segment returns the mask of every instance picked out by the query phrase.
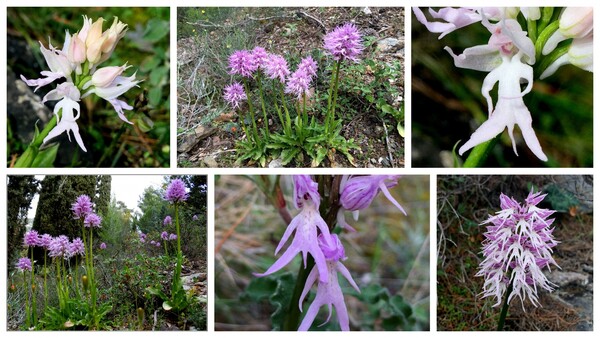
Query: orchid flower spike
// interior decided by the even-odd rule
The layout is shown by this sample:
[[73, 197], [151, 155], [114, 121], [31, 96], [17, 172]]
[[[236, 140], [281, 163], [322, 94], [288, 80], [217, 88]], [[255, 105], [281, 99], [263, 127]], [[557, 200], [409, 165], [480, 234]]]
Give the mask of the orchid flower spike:
[[552, 234], [554, 228], [550, 228], [555, 220], [548, 218], [556, 211], [537, 207], [546, 195], [531, 190], [523, 205], [503, 194], [500, 195], [500, 207], [503, 209], [480, 224], [486, 226], [485, 238], [482, 244], [482, 252], [485, 259], [479, 264], [480, 269], [476, 276], [486, 278], [483, 287], [482, 298], [489, 297], [496, 297], [496, 302], [493, 307], [500, 305], [510, 283], [513, 287], [508, 299], [508, 304], [513, 298], [518, 297], [522, 304], [526, 296], [534, 306], [539, 305], [537, 293], [539, 288], [552, 292], [554, 285], [545, 276], [541, 269], [545, 267], [550, 268], [550, 264], [559, 267], [552, 256], [552, 250], [559, 242], [555, 240]]

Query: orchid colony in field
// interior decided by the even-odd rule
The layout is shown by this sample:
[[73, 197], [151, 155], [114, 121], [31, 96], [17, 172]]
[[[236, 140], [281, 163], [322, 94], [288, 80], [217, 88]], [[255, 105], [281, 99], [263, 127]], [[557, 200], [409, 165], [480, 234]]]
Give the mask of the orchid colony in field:
[[[336, 111], [341, 65], [350, 62], [359, 62], [359, 57], [364, 48], [361, 34], [355, 24], [347, 23], [336, 28], [325, 35], [323, 45], [325, 51], [333, 60], [331, 79], [327, 95], [327, 102], [323, 125], [317, 122], [314, 116], [309, 120], [308, 113], [309, 100], [314, 99], [317, 76], [317, 63], [310, 54], [301, 59], [294, 71], [282, 55], [268, 52], [263, 47], [257, 46], [250, 50], [235, 50], [229, 58], [229, 72], [234, 78], [241, 79], [225, 87], [223, 95], [225, 100], [239, 115], [239, 122], [244, 133], [245, 139], [237, 143], [237, 147], [240, 154], [238, 161], [249, 160], [265, 165], [268, 152], [276, 152], [284, 165], [295, 159], [302, 161], [305, 152], [312, 160], [312, 165], [317, 166], [328, 156], [332, 158], [336, 150], [342, 153], [352, 164], [354, 160], [348, 150], [356, 147], [352, 140], [346, 140], [340, 134], [342, 128], [341, 119], [336, 116]], [[259, 130], [252, 97], [252, 85], [257, 87], [262, 112], [263, 128]], [[277, 119], [281, 126], [282, 132], [270, 133], [268, 122], [271, 114]], [[266, 104], [266, 93], [271, 96], [273, 104]], [[249, 122], [242, 106], [245, 101], [249, 115]], [[295, 110], [296, 116], [291, 115]]]

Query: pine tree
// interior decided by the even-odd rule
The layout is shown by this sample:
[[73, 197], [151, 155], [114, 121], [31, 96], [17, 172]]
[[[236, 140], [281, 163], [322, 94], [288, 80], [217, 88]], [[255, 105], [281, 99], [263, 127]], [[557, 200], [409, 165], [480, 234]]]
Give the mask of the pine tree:
[[96, 176], [85, 175], [53, 176], [48, 175], [41, 183], [40, 196], [33, 224], [33, 228], [41, 234], [47, 233], [53, 236], [65, 235], [72, 239], [76, 237], [81, 237], [81, 221], [73, 219], [73, 215], [71, 211], [71, 206], [79, 195], [86, 194], [90, 196], [93, 202], [97, 201], [96, 190]]
[[38, 190], [39, 182], [34, 176], [17, 175], [8, 177], [7, 192], [7, 224], [8, 266], [9, 270], [13, 266], [12, 261], [15, 254], [22, 246], [26, 225], [28, 221], [27, 217], [30, 206], [33, 199]]
[[97, 180], [97, 197], [96, 201], [97, 213], [103, 216], [106, 215], [108, 209], [111, 202], [111, 187], [112, 177], [109, 175], [98, 175]]

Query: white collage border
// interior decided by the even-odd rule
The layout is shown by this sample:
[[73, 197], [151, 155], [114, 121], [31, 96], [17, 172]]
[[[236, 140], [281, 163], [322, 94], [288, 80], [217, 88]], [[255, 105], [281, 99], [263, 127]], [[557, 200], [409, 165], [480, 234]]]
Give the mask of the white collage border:
[[[424, 337], [439, 337], [456, 335], [457, 333], [437, 332], [436, 247], [437, 240], [436, 207], [437, 175], [461, 174], [488, 175], [529, 175], [594, 174], [593, 168], [482, 168], [478, 169], [448, 168], [411, 168], [411, 51], [411, 6], [525, 6], [594, 6], [596, 20], [600, 2], [594, 3], [590, 0], [550, 1], [520, 1], [506, 0], [475, 1], [369, 0], [300, 0], [286, 4], [294, 7], [313, 6], [326, 7], [330, 6], [359, 7], [366, 6], [405, 7], [405, 109], [406, 113], [405, 168], [366, 169], [362, 168], [285, 168], [274, 169], [258, 168], [177, 168], [176, 123], [177, 101], [176, 33], [177, 7], [244, 7], [277, 6], [282, 2], [273, 0], [237, 0], [106, 0], [102, 1], [90, 0], [84, 3], [73, 0], [2, 0], [0, 5], [0, 104], [2, 108], [0, 120], [0, 154], [6, 154], [6, 115], [7, 89], [6, 75], [7, 55], [7, 7], [99, 7], [170, 7], [170, 58], [171, 62], [170, 85], [171, 94], [170, 111], [171, 117], [170, 168], [92, 168], [70, 169], [58, 168], [36, 169], [7, 169], [5, 164], [0, 166], [0, 174], [3, 181], [7, 182], [7, 175], [78, 174], [143, 175], [199, 174], [208, 176], [208, 218], [207, 222], [208, 240], [208, 296], [207, 319], [208, 332], [181, 332], [187, 336], [200, 335], [235, 337], [239, 332], [214, 332], [214, 290], [216, 282], [214, 278], [214, 175], [244, 174], [379, 174], [430, 175], [430, 331], [420, 332], [348, 332], [310, 332], [310, 336], [334, 335], [340, 337], [344, 334], [374, 337], [376, 333], [388, 336], [406, 335]], [[82, 332], [22, 332], [6, 331], [6, 244], [6, 184], [0, 184], [0, 258], [3, 274], [0, 278], [0, 333], [11, 336], [32, 336], [57, 337], [62, 334], [76, 336]], [[147, 334], [173, 337], [180, 332], [111, 332], [110, 335], [140, 336]], [[558, 337], [562, 332], [528, 333], [528, 337], [546, 335]], [[281, 334], [273, 332], [247, 332], [250, 338], [260, 337], [264, 334], [272, 335]], [[598, 117], [594, 121], [594, 145], [598, 148]], [[598, 297], [594, 297], [594, 322], [598, 323]], [[511, 333], [485, 332], [491, 337], [505, 336]], [[594, 242], [594, 261], [598, 260], [599, 244]], [[594, 64], [598, 61], [598, 43], [594, 43]], [[591, 337], [592, 332], [572, 332], [576, 336]], [[85, 332], [86, 335], [99, 335], [107, 332]], [[598, 167], [598, 156], [594, 156], [594, 168]], [[297, 335], [305, 333], [287, 332], [283, 335]], [[599, 187], [594, 187], [594, 196], [598, 196]], [[598, 97], [597, 84], [594, 89], [594, 98]], [[474, 337], [478, 332], [463, 332]], [[598, 210], [598, 202], [594, 201], [594, 210]], [[595, 220], [594, 231], [598, 230]], [[594, 73], [594, 83], [598, 83]]]

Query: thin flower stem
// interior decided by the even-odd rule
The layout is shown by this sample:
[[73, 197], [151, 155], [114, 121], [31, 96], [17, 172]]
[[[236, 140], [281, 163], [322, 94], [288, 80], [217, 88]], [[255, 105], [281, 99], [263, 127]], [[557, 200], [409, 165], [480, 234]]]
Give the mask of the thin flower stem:
[[47, 251], [45, 248], [44, 253], [44, 312], [47, 306], [48, 295], [47, 288]]
[[528, 35], [531, 41], [535, 44], [535, 43], [537, 39], [537, 21], [529, 19], [527, 21], [527, 25]]
[[[284, 127], [284, 133], [287, 137], [287, 131], [284, 119], [282, 114], [281, 109], [278, 104], [275, 104], [275, 106], [281, 125], [283, 129]], [[285, 101], [283, 96], [282, 99], [282, 104], [285, 104]], [[273, 80], [274, 84], [274, 88], [275, 86], [275, 82], [278, 80]], [[280, 81], [279, 83], [281, 84]]]
[[300, 264], [298, 274], [294, 288], [282, 327], [282, 331], [295, 331], [298, 329], [300, 321], [301, 313], [298, 305], [300, 297], [310, 271], [311, 271], [315, 263], [313, 258], [309, 255], [307, 259], [306, 269], [303, 264]]
[[543, 7], [541, 10], [541, 16], [538, 24], [537, 31], [538, 33], [544, 30], [548, 24], [551, 20], [554, 13], [554, 7]]
[[33, 319], [32, 325], [36, 326], [37, 322], [37, 316], [36, 295], [36, 291], [34, 285], [35, 281], [35, 277], [34, 273], [35, 267], [34, 258], [33, 247], [31, 247], [31, 267], [32, 265], [31, 272], [31, 285], [32, 307], [32, 321]]
[[331, 106], [333, 94], [333, 89], [335, 85], [337, 74], [338, 69], [339, 71], [339, 66], [338, 68], [339, 63], [338, 61], [334, 61], [334, 69], [335, 69], [331, 79], [330, 84], [328, 91], [327, 116], [326, 114], [325, 125], [325, 131], [327, 135], [329, 135], [330, 123], [330, 116]]
[[[23, 168], [32, 167], [34, 161], [40, 150], [39, 149], [42, 144], [44, 139], [49, 133], [57, 124], [57, 117], [58, 116], [54, 115], [44, 128], [32, 141], [25, 151], [19, 158], [15, 163], [15, 167], [19, 168]], [[62, 115], [62, 109], [61, 108], [57, 114]]]
[[504, 327], [505, 321], [509, 306], [508, 302], [508, 298], [511, 293], [512, 293], [513, 287], [513, 282], [512, 279], [506, 291], [502, 309], [500, 315], [499, 321], [498, 322], [497, 331], [502, 331]]
[[333, 100], [331, 108], [331, 128], [333, 125], [333, 123], [335, 119], [335, 115], [337, 102], [338, 93], [339, 79], [339, 73], [341, 61], [337, 61], [336, 65], [335, 76], [334, 89], [333, 96]]
[[283, 84], [280, 83], [280, 94], [286, 116], [286, 123], [284, 127], [285, 129], [286, 127], [286, 132], [289, 134], [291, 130], [291, 121], [285, 98]]
[[265, 104], [263, 94], [263, 90], [261, 78], [261, 72], [259, 72], [257, 80], [262, 109], [263, 113], [264, 125], [266, 132], [267, 139], [268, 138], [270, 137], [269, 130], [268, 118], [267, 116]]
[[24, 269], [23, 272], [23, 285], [25, 292], [26, 297], [25, 312], [26, 313], [25, 320], [26, 329], [30, 329], [30, 322], [31, 318], [30, 313], [30, 309], [29, 302], [30, 298], [31, 290], [28, 286], [26, 273]]
[[244, 88], [246, 93], [249, 110], [251, 116], [251, 120], [253, 129], [254, 140], [257, 144], [259, 140], [258, 133], [254, 111], [253, 106], [251, 99], [249, 88], [246, 78], [244, 78]]

